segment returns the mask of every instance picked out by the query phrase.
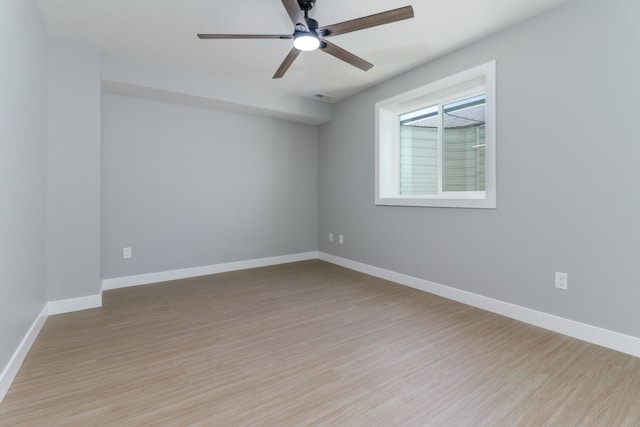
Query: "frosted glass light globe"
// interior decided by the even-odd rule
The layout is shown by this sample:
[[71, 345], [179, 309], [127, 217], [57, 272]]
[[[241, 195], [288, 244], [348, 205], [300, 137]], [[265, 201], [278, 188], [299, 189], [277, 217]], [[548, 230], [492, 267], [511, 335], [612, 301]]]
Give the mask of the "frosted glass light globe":
[[302, 33], [294, 38], [294, 47], [299, 50], [304, 51], [311, 51], [316, 49], [320, 46], [320, 42], [318, 38], [311, 33]]

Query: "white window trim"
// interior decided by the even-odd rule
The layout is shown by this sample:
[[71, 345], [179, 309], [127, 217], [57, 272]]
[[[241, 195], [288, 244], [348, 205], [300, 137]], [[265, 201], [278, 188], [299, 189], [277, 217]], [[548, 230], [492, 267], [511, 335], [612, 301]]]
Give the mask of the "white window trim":
[[[495, 61], [492, 61], [376, 103], [375, 108], [375, 205], [471, 208], [496, 208], [496, 96]], [[454, 91], [456, 96], [467, 93], [471, 94], [477, 92], [477, 82], [480, 78], [484, 79], [484, 93], [486, 97], [485, 160], [485, 192], [471, 192], [445, 193], [434, 195], [400, 195], [397, 184], [398, 176], [398, 148], [397, 139], [399, 123], [398, 118], [400, 113], [427, 106], [430, 98], [441, 100], [446, 98], [448, 92]]]

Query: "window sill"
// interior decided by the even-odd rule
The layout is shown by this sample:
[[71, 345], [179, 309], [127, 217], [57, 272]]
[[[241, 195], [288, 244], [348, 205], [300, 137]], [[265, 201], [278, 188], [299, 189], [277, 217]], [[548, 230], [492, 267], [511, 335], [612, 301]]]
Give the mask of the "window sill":
[[386, 197], [376, 197], [375, 201], [375, 205], [386, 206], [402, 206], [425, 207], [438, 207], [461, 208], [496, 209], [496, 204], [495, 197], [478, 197], [456, 198], [452, 197], [444, 198], [441, 194], [432, 198], [428, 198], [423, 196], [408, 196]]

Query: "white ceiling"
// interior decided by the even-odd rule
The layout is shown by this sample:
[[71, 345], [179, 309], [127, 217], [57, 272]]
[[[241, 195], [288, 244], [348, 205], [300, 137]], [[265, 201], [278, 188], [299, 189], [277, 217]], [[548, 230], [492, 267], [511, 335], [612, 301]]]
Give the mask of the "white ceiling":
[[310, 15], [324, 26], [408, 5], [413, 5], [416, 18], [333, 37], [332, 42], [374, 64], [371, 70], [364, 72], [320, 51], [302, 53], [282, 79], [272, 80], [272, 76], [292, 46], [292, 40], [199, 40], [196, 33], [289, 34], [293, 32], [292, 24], [280, 0], [37, 0], [50, 33], [96, 44], [106, 53], [210, 77], [218, 80], [276, 91], [284, 95], [312, 98], [318, 93], [332, 96], [325, 101], [337, 101], [454, 49], [564, 3], [570, 0], [393, 0], [373, 1], [318, 0]]

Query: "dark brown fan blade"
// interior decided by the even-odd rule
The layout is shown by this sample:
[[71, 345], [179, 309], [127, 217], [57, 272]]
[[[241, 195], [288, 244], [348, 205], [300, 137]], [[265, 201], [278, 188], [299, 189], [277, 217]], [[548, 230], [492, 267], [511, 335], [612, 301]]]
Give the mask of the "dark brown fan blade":
[[301, 52], [301, 51], [293, 47], [285, 58], [273, 77], [273, 79], [277, 79], [283, 77], [286, 72]]
[[294, 35], [262, 35], [240, 34], [197, 34], [198, 38], [203, 39], [292, 39]]
[[301, 9], [299, 5], [297, 0], [281, 0], [296, 30], [309, 31], [306, 21], [304, 13]]
[[360, 69], [366, 71], [373, 67], [374, 65], [357, 56], [331, 43], [326, 40], [323, 40], [321, 49], [327, 53]]
[[406, 6], [404, 7], [387, 11], [344, 22], [323, 27], [318, 29], [318, 33], [325, 37], [338, 35], [394, 22], [415, 17], [412, 6]]

